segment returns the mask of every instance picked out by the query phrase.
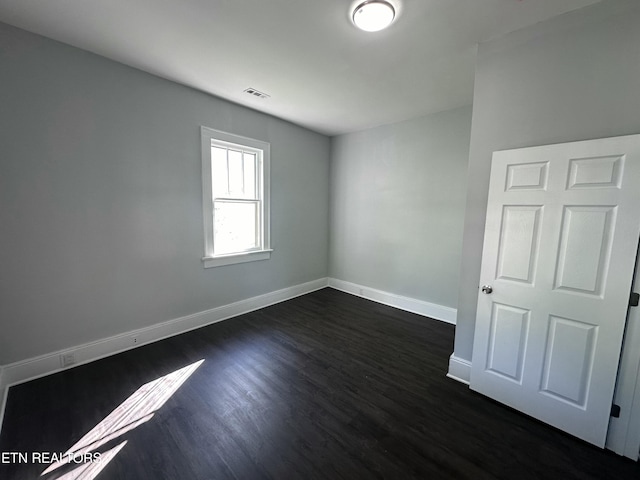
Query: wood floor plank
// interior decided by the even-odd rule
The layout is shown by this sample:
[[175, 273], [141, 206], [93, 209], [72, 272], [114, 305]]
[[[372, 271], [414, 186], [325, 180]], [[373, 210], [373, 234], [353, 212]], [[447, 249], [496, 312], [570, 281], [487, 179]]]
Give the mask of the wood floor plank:
[[[324, 289], [280, 304], [11, 388], [0, 443], [0, 452], [64, 452], [143, 386], [199, 360], [205, 360], [162, 406], [151, 412], [144, 410], [154, 402], [145, 396], [137, 405], [139, 416], [154, 414], [133, 429], [116, 434], [97, 449], [103, 453], [127, 441], [97, 479], [189, 479], [358, 479], [363, 478], [514, 479], [640, 479], [639, 464], [596, 448], [486, 398], [445, 377], [454, 337], [454, 326], [381, 305], [330, 289]], [[0, 479], [58, 479], [75, 465], [66, 465], [41, 476], [47, 465], [28, 463], [0, 464]]]

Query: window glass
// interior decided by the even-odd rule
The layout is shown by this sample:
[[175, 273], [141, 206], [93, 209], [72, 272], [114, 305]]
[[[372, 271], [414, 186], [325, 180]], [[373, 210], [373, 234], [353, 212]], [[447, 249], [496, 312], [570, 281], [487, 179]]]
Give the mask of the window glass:
[[247, 198], [257, 198], [256, 185], [256, 179], [255, 175], [256, 167], [256, 154], [244, 153], [244, 191]]
[[240, 198], [244, 196], [244, 183], [243, 179], [244, 175], [243, 160], [242, 152], [234, 150], [228, 150], [228, 162], [229, 194], [231, 197]]
[[211, 151], [213, 194], [213, 198], [221, 196], [228, 196], [228, 184], [227, 161], [227, 149], [214, 146], [212, 146]]
[[257, 221], [257, 202], [238, 202], [216, 201], [214, 204], [214, 254], [227, 254], [240, 251], [244, 251], [258, 248]]

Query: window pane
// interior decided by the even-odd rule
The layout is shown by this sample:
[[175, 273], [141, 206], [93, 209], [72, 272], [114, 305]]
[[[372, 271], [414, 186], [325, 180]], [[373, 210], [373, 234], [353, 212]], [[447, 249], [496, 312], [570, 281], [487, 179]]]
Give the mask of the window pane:
[[217, 147], [213, 146], [211, 149], [212, 169], [212, 193], [214, 198], [221, 196], [227, 196], [228, 194], [227, 154], [227, 149]]
[[243, 197], [244, 185], [243, 176], [244, 178], [243, 169], [243, 165], [242, 152], [231, 150], [228, 151], [229, 179], [229, 194], [233, 197]]
[[244, 191], [247, 198], [257, 198], [256, 185], [256, 155], [249, 153], [244, 153]]
[[258, 239], [258, 202], [238, 202], [216, 201], [214, 204], [214, 254], [225, 254], [246, 251], [260, 247]]

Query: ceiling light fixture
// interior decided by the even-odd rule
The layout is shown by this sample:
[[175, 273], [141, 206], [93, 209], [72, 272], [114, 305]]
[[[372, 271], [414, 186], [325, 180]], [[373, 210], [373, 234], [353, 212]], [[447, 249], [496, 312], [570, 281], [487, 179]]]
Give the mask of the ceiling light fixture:
[[361, 3], [354, 9], [352, 17], [353, 23], [359, 28], [365, 31], [372, 32], [378, 31], [388, 27], [393, 21], [395, 17], [395, 10], [392, 4], [385, 0], [368, 0]]

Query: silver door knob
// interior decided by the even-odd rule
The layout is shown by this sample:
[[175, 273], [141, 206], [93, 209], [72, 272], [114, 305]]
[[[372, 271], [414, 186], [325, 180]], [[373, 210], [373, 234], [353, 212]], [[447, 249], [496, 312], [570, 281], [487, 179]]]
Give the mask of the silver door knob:
[[494, 291], [493, 290], [492, 286], [488, 285], [485, 285], [481, 287], [481, 291], [485, 294], [490, 294]]

